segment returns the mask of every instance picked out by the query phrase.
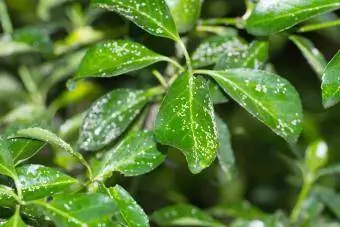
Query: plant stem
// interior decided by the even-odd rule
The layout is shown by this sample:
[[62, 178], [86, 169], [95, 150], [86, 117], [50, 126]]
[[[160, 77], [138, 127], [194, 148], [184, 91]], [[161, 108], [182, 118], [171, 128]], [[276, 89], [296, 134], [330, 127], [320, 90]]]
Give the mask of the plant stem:
[[196, 28], [197, 31], [202, 32], [210, 32], [215, 34], [220, 35], [224, 34], [226, 30], [226, 27], [220, 26], [212, 26], [198, 25]]
[[290, 216], [290, 220], [295, 223], [298, 219], [301, 212], [302, 207], [304, 202], [308, 195], [312, 185], [314, 181], [314, 176], [311, 174], [309, 173], [308, 172], [304, 178], [304, 182], [302, 188], [300, 192], [296, 203], [295, 206], [292, 211]]
[[17, 192], [18, 197], [20, 201], [21, 203], [23, 199], [22, 193], [21, 184], [18, 177], [16, 176], [12, 176], [12, 178], [14, 181], [14, 182]]
[[163, 87], [166, 88], [168, 87], [167, 83], [165, 79], [158, 70], [153, 70], [152, 73], [158, 80]]
[[5, 0], [0, 0], [0, 18], [1, 24], [3, 29], [6, 34], [9, 34], [13, 32], [13, 28], [8, 12], [6, 5], [4, 1]]
[[327, 28], [336, 26], [340, 26], [340, 19], [336, 20], [322, 23], [312, 24], [303, 26], [298, 29], [298, 32], [302, 33], [303, 32], [308, 32], [317, 30]]
[[171, 58], [167, 57], [166, 56], [164, 60], [172, 64], [179, 69], [182, 70], [183, 68], [179, 63]]
[[22, 65], [19, 69], [19, 75], [26, 89], [30, 94], [32, 98], [37, 104], [42, 105], [43, 105], [43, 99], [36, 84], [35, 83], [30, 72], [27, 67], [23, 66]]
[[191, 76], [193, 74], [193, 70], [190, 56], [187, 50], [185, 45], [181, 39], [178, 39], [177, 42], [182, 50], [186, 60], [186, 65], [187, 63], [188, 70]]

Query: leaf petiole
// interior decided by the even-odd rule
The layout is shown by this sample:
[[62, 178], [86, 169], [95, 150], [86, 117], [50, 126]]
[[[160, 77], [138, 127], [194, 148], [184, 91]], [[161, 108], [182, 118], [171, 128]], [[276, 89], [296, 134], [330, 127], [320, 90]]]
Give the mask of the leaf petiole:
[[315, 31], [316, 30], [323, 29], [336, 26], [340, 26], [340, 19], [336, 20], [335, 20], [327, 22], [322, 23], [312, 24], [301, 26], [298, 30], [298, 32], [302, 33], [305, 32]]

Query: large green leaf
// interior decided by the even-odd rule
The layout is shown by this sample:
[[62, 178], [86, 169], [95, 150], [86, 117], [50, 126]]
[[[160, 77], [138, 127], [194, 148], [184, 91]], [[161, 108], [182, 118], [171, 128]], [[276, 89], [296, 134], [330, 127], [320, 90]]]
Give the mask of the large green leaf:
[[224, 71], [210, 71], [206, 70], [201, 72], [213, 77], [225, 91], [231, 97], [255, 117], [271, 128], [274, 132], [285, 139], [290, 143], [295, 143], [297, 140], [302, 130], [302, 123], [303, 117], [301, 103], [298, 93], [288, 81], [274, 74], [263, 71], [244, 69], [231, 69]]
[[18, 200], [18, 198], [15, 193], [14, 189], [11, 188], [4, 185], [0, 185], [0, 206], [13, 206], [11, 205], [15, 204], [16, 200]]
[[180, 205], [175, 205], [167, 207], [157, 211], [152, 214], [152, 220], [156, 222], [159, 226], [195, 226], [216, 227], [220, 227], [224, 226], [224, 225], [214, 220], [210, 215], [199, 209], [193, 206], [186, 204], [178, 204]]
[[150, 50], [138, 43], [126, 40], [120, 40], [116, 41], [105, 41], [95, 45], [90, 48], [85, 55], [81, 63], [76, 75], [75, 79], [85, 78], [92, 77], [110, 77], [120, 75], [131, 71], [140, 69], [160, 61], [168, 61], [169, 59]]
[[169, 90], [160, 108], [155, 125], [155, 134], [157, 139], [160, 143], [172, 146], [181, 150], [185, 154], [191, 173], [198, 173], [211, 164], [215, 159], [218, 146], [217, 134], [214, 119], [213, 105], [211, 100], [207, 81], [201, 77], [195, 77], [185, 72], [175, 81]]
[[[45, 145], [45, 143], [40, 141], [28, 139], [20, 138], [15, 138], [11, 139], [8, 139], [9, 149], [11, 153], [14, 164], [17, 165], [27, 160], [32, 157], [42, 149]], [[23, 123], [19, 122], [21, 123], [14, 123], [8, 126], [3, 133], [4, 137], [9, 138], [14, 137], [20, 129], [23, 129], [36, 124], [32, 123]]]
[[87, 150], [98, 150], [111, 142], [122, 134], [140, 112], [147, 102], [149, 97], [148, 91], [127, 89], [116, 89], [102, 97], [93, 104], [88, 111], [85, 117], [80, 133], [79, 141], [78, 141], [80, 148]]
[[314, 45], [310, 40], [301, 36], [295, 35], [288, 37], [295, 43], [316, 73], [320, 76], [321, 76], [327, 64], [326, 60], [322, 54]]
[[117, 186], [108, 189], [109, 194], [112, 199], [114, 200], [115, 204], [119, 211], [125, 223], [124, 224], [129, 227], [133, 227], [137, 226], [144, 227], [150, 226], [148, 217], [143, 210], [137, 203], [133, 198], [125, 189], [118, 185], [115, 185]]
[[176, 41], [179, 37], [176, 27], [171, 14], [170, 10], [164, 0], [154, 0], [152, 1], [148, 0], [92, 0], [95, 6], [114, 11], [122, 15], [133, 22], [140, 27], [150, 33], [156, 36], [164, 37], [172, 39]]
[[287, 29], [313, 16], [326, 12], [340, 8], [340, 0], [308, 0], [304, 1], [294, 0], [260, 0], [255, 7], [254, 11], [246, 21], [246, 27], [247, 31], [254, 35], [264, 36], [279, 32]]
[[43, 141], [63, 150], [67, 152], [76, 158], [88, 169], [89, 173], [90, 174], [91, 174], [91, 170], [87, 163], [81, 154], [73, 150], [71, 146], [60, 138], [55, 134], [52, 132], [41, 128], [35, 127], [33, 128], [28, 128], [19, 130], [17, 133], [18, 136], [37, 140]]
[[101, 161], [100, 166], [96, 174], [95, 179], [102, 181], [111, 175], [113, 171], [117, 171], [121, 173], [126, 176], [135, 176], [147, 173], [154, 169], [164, 161], [165, 156], [157, 150], [157, 145], [154, 140], [151, 132], [146, 132], [142, 131], [142, 132], [131, 133], [124, 139], [115, 147], [108, 151]]
[[19, 177], [19, 180], [21, 184], [23, 196], [25, 200], [32, 200], [39, 199], [44, 197], [53, 195], [61, 192], [65, 189], [68, 188], [77, 182], [77, 180], [53, 168], [45, 167], [41, 165], [30, 164], [16, 168], [17, 173]]
[[322, 77], [322, 91], [323, 107], [328, 108], [334, 105], [340, 101], [340, 72], [339, 74], [340, 66], [340, 50], [332, 59], [327, 65]]
[[232, 52], [228, 52], [224, 54], [219, 58], [215, 67], [216, 70], [224, 70], [234, 68], [244, 68], [261, 69], [264, 65], [268, 59], [269, 46], [267, 41], [254, 41], [246, 48], [241, 49], [237, 51]]
[[226, 53], [229, 55], [231, 55], [247, 48], [246, 42], [234, 35], [226, 34], [228, 35], [217, 36], [213, 36], [207, 39], [200, 44], [197, 48], [192, 55], [192, 63], [194, 68], [200, 68], [215, 64], [220, 56]]
[[2, 174], [13, 178], [14, 177], [16, 176], [14, 165], [8, 146], [8, 141], [0, 137], [0, 174]]
[[215, 118], [218, 131], [219, 148], [217, 154], [218, 159], [221, 167], [224, 172], [229, 173], [232, 166], [234, 166], [235, 162], [234, 154], [233, 150], [231, 146], [231, 141], [228, 126], [221, 118], [216, 115], [215, 114]]
[[14, 214], [7, 222], [0, 226], [5, 227], [25, 227], [27, 226], [25, 222], [22, 219], [20, 215], [20, 213], [18, 209], [17, 209]]
[[168, 5], [170, 9], [176, 26], [179, 32], [184, 33], [190, 31], [196, 24], [196, 23], [200, 16], [201, 8], [202, 4], [202, 0], [165, 0]]
[[58, 227], [67, 227], [90, 226], [109, 226], [108, 223], [109, 218], [113, 216], [113, 215], [116, 210], [115, 204], [110, 197], [103, 194], [73, 194], [71, 195], [63, 195], [54, 197], [51, 202], [39, 201], [34, 202], [42, 211], [45, 215], [49, 217]]

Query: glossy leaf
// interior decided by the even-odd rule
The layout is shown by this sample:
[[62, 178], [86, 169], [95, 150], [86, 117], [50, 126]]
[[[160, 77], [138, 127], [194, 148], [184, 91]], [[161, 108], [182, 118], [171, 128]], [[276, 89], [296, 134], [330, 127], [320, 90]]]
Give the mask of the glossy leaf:
[[226, 53], [231, 55], [236, 52], [238, 52], [247, 48], [246, 42], [236, 36], [227, 34], [229, 35], [217, 36], [213, 36], [202, 42], [197, 48], [192, 55], [192, 63], [194, 68], [200, 68], [215, 64], [220, 56]]
[[178, 30], [180, 33], [184, 33], [190, 31], [196, 24], [200, 16], [201, 8], [202, 4], [202, 0], [166, 0], [166, 2], [170, 9], [176, 26]]
[[191, 173], [198, 173], [211, 164], [215, 159], [218, 146], [217, 135], [214, 119], [213, 105], [211, 100], [207, 81], [201, 77], [195, 77], [185, 72], [173, 83], [162, 103], [155, 124], [155, 134], [158, 141], [163, 144], [172, 146], [181, 150], [185, 154]]
[[21, 123], [14, 123], [8, 126], [3, 133], [4, 137], [9, 138], [8, 143], [9, 149], [11, 153], [13, 161], [16, 166], [32, 157], [40, 151], [45, 145], [45, 143], [40, 141], [28, 139], [20, 138], [10, 138], [15, 136], [20, 129], [26, 128], [35, 125], [41, 125], [43, 128], [43, 125], [39, 123], [25, 123], [19, 122]]
[[148, 132], [139, 132], [135, 133], [131, 133], [116, 146], [110, 150], [107, 151], [100, 164], [95, 179], [102, 181], [104, 180], [112, 174], [112, 172], [117, 171], [121, 173], [126, 176], [135, 176], [147, 173], [154, 169], [164, 161], [165, 156], [157, 150], [157, 145], [153, 138], [152, 133]]
[[167, 207], [157, 211], [152, 214], [152, 220], [156, 222], [159, 226], [195, 226], [216, 227], [220, 227], [225, 226], [216, 221], [209, 215], [203, 211], [193, 206], [185, 204], [178, 204], [180, 205], [175, 205]]
[[39, 140], [48, 143], [65, 151], [69, 153], [76, 158], [90, 171], [90, 169], [87, 163], [81, 154], [73, 150], [71, 146], [60, 138], [55, 134], [47, 130], [40, 128], [36, 127], [34, 128], [28, 128], [19, 130], [17, 134], [19, 136], [27, 138]]
[[218, 133], [219, 146], [217, 154], [218, 159], [221, 167], [223, 171], [227, 173], [230, 172], [230, 169], [235, 163], [234, 153], [232, 148], [231, 145], [230, 133], [229, 132], [228, 126], [221, 118], [216, 115], [215, 116], [215, 117]]
[[148, 101], [148, 92], [143, 90], [121, 89], [117, 89], [103, 96], [92, 105], [85, 116], [83, 125], [82, 126], [78, 143], [81, 148], [87, 150], [97, 150], [108, 144], [121, 135], [141, 111]]
[[223, 70], [235, 68], [243, 68], [262, 69], [268, 59], [269, 46], [267, 41], [254, 41], [246, 48], [241, 49], [237, 51], [232, 52], [228, 52], [224, 54], [219, 58], [215, 67], [216, 70]]
[[34, 202], [42, 211], [45, 215], [49, 217], [58, 227], [67, 227], [90, 226], [107, 226], [108, 219], [113, 215], [116, 210], [115, 204], [110, 197], [103, 194], [74, 194], [72, 195], [63, 195], [54, 197], [51, 202], [37, 201]]
[[297, 140], [302, 130], [302, 121], [303, 117], [301, 103], [299, 96], [293, 86], [286, 80], [276, 75], [264, 71], [260, 71], [245, 69], [232, 69], [225, 71], [205, 71], [203, 72], [213, 77], [225, 91], [231, 97], [236, 101], [250, 113], [269, 127], [277, 134], [282, 137], [290, 143], [295, 143]]
[[322, 77], [322, 95], [323, 105], [326, 109], [334, 105], [340, 101], [340, 72], [339, 74], [340, 66], [340, 50], [332, 59], [328, 64], [325, 69]]
[[254, 35], [263, 36], [270, 35], [287, 29], [301, 22], [319, 14], [334, 10], [340, 8], [340, 0], [310, 0], [306, 1], [286, 0], [282, 0], [278, 1], [274, 0], [260, 0], [256, 5], [254, 11], [246, 21], [246, 27], [247, 31]]
[[147, 0], [92, 0], [94, 5], [105, 9], [114, 11], [120, 14], [133, 22], [137, 25], [151, 34], [157, 36], [169, 38], [175, 40], [175, 41], [179, 39], [179, 36], [169, 8], [164, 0], [155, 0], [151, 1]]
[[29, 164], [31, 165], [26, 165], [16, 168], [17, 174], [18, 174], [20, 183], [21, 183], [23, 196], [25, 200], [33, 200], [42, 198], [53, 195], [59, 193], [73, 185], [77, 183], [77, 180], [53, 168], [45, 167], [41, 165]]
[[2, 174], [13, 178], [14, 177], [16, 176], [15, 171], [14, 165], [11, 154], [8, 147], [8, 141], [0, 137], [0, 174]]
[[[131, 41], [123, 40], [119, 40], [117, 41], [105, 41], [95, 45], [90, 48], [85, 55], [80, 65], [75, 78], [76, 79], [92, 77], [110, 77], [119, 75], [143, 68], [160, 61], [166, 61], [169, 59], [166, 57], [158, 54], [148, 49], [140, 44]], [[92, 60], [96, 58], [96, 61]]]
[[15, 193], [14, 189], [11, 188], [4, 185], [0, 185], [0, 206], [13, 206], [13, 203], [14, 205], [17, 199], [18, 201], [18, 199]]
[[0, 226], [5, 227], [25, 227], [27, 226], [25, 222], [22, 219], [20, 215], [20, 213], [17, 209], [16, 211], [12, 217], [5, 223], [2, 225]]
[[125, 223], [124, 224], [129, 227], [133, 227], [137, 226], [144, 227], [150, 226], [149, 223], [148, 217], [143, 210], [137, 203], [133, 198], [125, 189], [118, 185], [115, 185], [117, 186], [108, 189], [110, 197], [114, 200], [115, 204], [119, 211]]
[[293, 35], [289, 37], [297, 46], [300, 50], [311, 66], [318, 75], [321, 76], [327, 64], [326, 60], [322, 54], [314, 45], [310, 40], [301, 36]]
[[219, 104], [226, 103], [230, 100], [229, 99], [226, 94], [219, 86], [214, 80], [209, 80], [209, 90], [213, 104]]

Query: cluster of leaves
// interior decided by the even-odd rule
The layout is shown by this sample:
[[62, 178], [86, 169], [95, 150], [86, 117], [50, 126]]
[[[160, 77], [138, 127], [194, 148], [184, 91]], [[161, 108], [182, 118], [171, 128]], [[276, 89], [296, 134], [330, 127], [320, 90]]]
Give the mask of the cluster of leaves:
[[[202, 4], [202, 0], [92, 0], [90, 4], [102, 10], [83, 12], [80, 5], [73, 5], [66, 11], [72, 25], [69, 34], [64, 40], [53, 43], [50, 35], [59, 23], [47, 28], [29, 27], [13, 30], [4, 1], [0, 0], [0, 13], [4, 34], [0, 40], [0, 57], [9, 60], [8, 66], [21, 59], [16, 56], [30, 55], [32, 61], [42, 61], [42, 64], [23, 64], [18, 67], [18, 73], [25, 88], [25, 92], [18, 81], [4, 72], [0, 76], [1, 101], [10, 111], [1, 110], [1, 123], [5, 126], [0, 138], [0, 174], [2, 175], [0, 189], [0, 205], [12, 212], [12, 216], [3, 221], [3, 226], [41, 226], [54, 224], [58, 226], [149, 226], [149, 218], [129, 193], [121, 186], [111, 182], [117, 172], [126, 177], [134, 177], [151, 172], [163, 163], [167, 156], [166, 148], [173, 148], [183, 153], [192, 174], [197, 174], [211, 166], [217, 156], [223, 175], [233, 175], [235, 161], [227, 124], [215, 111], [216, 105], [233, 100], [293, 147], [297, 141], [303, 129], [303, 112], [299, 94], [289, 81], [278, 75], [269, 62], [269, 36], [284, 32], [296, 45], [322, 80], [321, 87], [324, 108], [329, 108], [340, 101], [340, 57], [339, 53], [328, 63], [311, 41], [296, 33], [337, 25], [339, 21], [295, 27], [302, 22], [316, 15], [340, 9], [340, 0], [281, 0], [245, 1], [247, 10], [241, 18], [212, 18], [199, 21]], [[160, 226], [178, 225], [195, 226], [256, 226], [314, 226], [314, 219], [320, 215], [325, 204], [339, 216], [338, 203], [330, 198], [338, 196], [328, 188], [313, 187], [318, 178], [340, 171], [337, 166], [326, 167], [328, 152], [327, 144], [321, 140], [309, 144], [304, 158], [288, 161], [302, 177], [296, 180], [302, 184], [302, 189], [289, 218], [284, 214], [267, 215], [246, 203], [239, 208], [218, 206], [206, 212], [186, 203], [169, 206], [156, 211], [149, 217]], [[177, 50], [176, 56], [171, 57], [158, 53], [133, 40], [111, 38], [126, 34], [126, 27], [116, 27], [116, 34], [94, 29], [90, 23], [107, 11], [112, 11], [154, 36], [161, 37], [160, 43], [169, 38]], [[151, 82], [139, 89], [132, 87], [115, 89], [99, 97], [102, 93], [102, 88], [86, 79], [114, 77], [132, 73], [160, 62], [168, 66], [161, 72], [155, 69], [152, 73], [160, 83], [154, 86]], [[39, 164], [29, 164], [28, 160], [35, 157], [40, 150], [53, 150], [58, 154], [53, 162], [64, 170]], [[75, 109], [76, 114], [63, 122], [58, 113], [67, 106], [74, 105], [84, 100], [96, 100], [83, 112]], [[53, 9], [66, 1], [41, 0], [38, 9], [38, 15], [42, 21], [49, 21]], [[186, 44], [193, 30], [215, 33], [200, 43], [191, 54], [187, 49]], [[52, 101], [49, 100], [50, 90], [67, 79], [68, 89]], [[244, 29], [256, 38], [250, 42], [241, 37], [236, 30], [222, 25], [234, 25], [239, 29]], [[236, 217], [231, 221], [224, 217]], [[53, 149], [45, 149], [48, 144]], [[73, 79], [67, 77], [74, 73]]]

